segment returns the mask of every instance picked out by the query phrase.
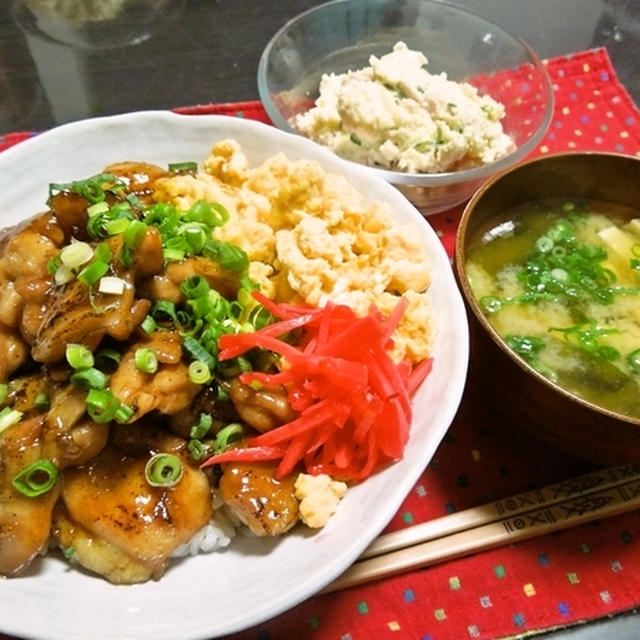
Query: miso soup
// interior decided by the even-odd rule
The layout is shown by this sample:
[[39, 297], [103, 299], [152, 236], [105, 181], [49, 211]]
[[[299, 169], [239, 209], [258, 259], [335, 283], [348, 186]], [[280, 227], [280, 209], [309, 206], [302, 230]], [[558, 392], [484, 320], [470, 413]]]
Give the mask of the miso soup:
[[570, 392], [604, 408], [640, 419], [640, 212], [605, 203], [554, 200], [527, 204], [509, 211], [489, 228], [485, 228], [471, 241], [466, 264], [467, 277], [475, 297], [489, 322], [510, 348], [541, 374]]

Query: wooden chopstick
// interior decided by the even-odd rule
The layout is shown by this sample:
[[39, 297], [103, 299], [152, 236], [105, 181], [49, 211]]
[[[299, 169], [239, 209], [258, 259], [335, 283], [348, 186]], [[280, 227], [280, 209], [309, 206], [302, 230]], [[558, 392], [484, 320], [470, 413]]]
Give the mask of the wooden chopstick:
[[630, 464], [604, 469], [467, 510], [379, 537], [366, 549], [357, 562], [322, 591], [326, 593], [397, 574], [402, 572], [504, 545], [640, 508], [640, 464]]

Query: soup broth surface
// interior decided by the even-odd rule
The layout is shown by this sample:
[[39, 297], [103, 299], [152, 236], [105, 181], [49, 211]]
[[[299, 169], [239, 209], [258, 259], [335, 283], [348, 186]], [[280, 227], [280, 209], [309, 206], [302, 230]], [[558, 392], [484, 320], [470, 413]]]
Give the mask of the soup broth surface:
[[533, 368], [568, 391], [601, 407], [640, 419], [640, 212], [608, 203], [589, 201], [548, 200], [520, 206], [509, 211], [490, 227], [481, 230], [470, 244], [466, 266], [469, 284], [487, 319], [504, 341]]

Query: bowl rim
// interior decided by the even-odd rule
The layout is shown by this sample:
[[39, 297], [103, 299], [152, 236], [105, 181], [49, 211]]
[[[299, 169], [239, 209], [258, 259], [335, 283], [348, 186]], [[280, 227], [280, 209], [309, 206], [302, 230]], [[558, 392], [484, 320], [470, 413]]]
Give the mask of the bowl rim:
[[[528, 155], [544, 137], [551, 123], [555, 107], [555, 99], [553, 87], [546, 66], [527, 42], [507, 29], [474, 11], [444, 0], [408, 0], [406, 1], [443, 7], [462, 15], [469, 15], [502, 32], [519, 44], [526, 53], [536, 70], [540, 73], [546, 96], [545, 112], [541, 123], [533, 134], [512, 152], [490, 164], [463, 170], [434, 173], [397, 172], [366, 165], [344, 158], [345, 162], [355, 165], [362, 166], [384, 180], [396, 185], [417, 186], [441, 186], [468, 181], [481, 180], [510, 167]], [[294, 25], [306, 19], [309, 15], [321, 12], [332, 6], [349, 4], [352, 0], [330, 0], [304, 11], [285, 22], [271, 37], [260, 56], [257, 68], [257, 85], [261, 102], [268, 116], [277, 127], [289, 133], [302, 135], [283, 118], [271, 99], [271, 94], [267, 85], [267, 67], [272, 50], [284, 33]]]
[[518, 171], [525, 170], [532, 165], [551, 160], [576, 157], [611, 157], [623, 160], [633, 160], [640, 163], [640, 157], [626, 153], [593, 150], [553, 152], [552, 153], [530, 159], [497, 174], [485, 182], [473, 195], [463, 210], [456, 233], [454, 252], [454, 263], [459, 287], [471, 314], [496, 346], [507, 356], [510, 361], [535, 379], [542, 385], [555, 391], [567, 399], [602, 415], [631, 424], [640, 426], [640, 417], [629, 416], [601, 406], [567, 390], [540, 373], [512, 350], [487, 319], [469, 285], [465, 261], [466, 233], [470, 217], [477, 203], [489, 189], [504, 177]]

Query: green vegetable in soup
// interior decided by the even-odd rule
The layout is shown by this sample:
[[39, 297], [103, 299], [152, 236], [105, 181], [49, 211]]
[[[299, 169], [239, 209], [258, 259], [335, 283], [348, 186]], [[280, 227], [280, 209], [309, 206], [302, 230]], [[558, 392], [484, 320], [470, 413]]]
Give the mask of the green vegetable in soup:
[[606, 203], [545, 201], [508, 211], [498, 222], [474, 239], [468, 254], [467, 271], [471, 287], [484, 314], [510, 348], [541, 374], [573, 393], [604, 408], [640, 418], [640, 219], [632, 217], [637, 214]]

